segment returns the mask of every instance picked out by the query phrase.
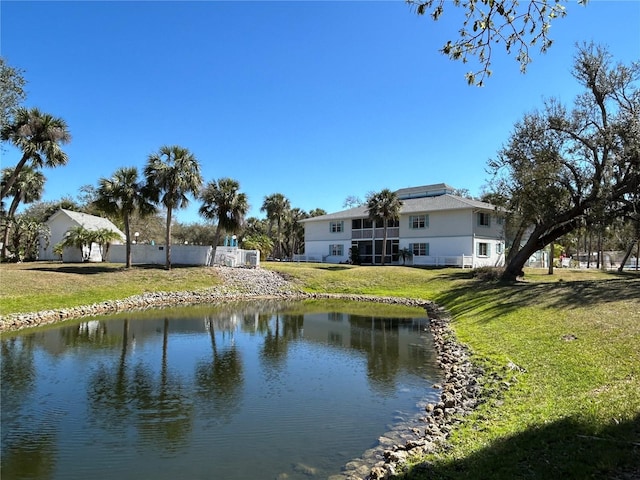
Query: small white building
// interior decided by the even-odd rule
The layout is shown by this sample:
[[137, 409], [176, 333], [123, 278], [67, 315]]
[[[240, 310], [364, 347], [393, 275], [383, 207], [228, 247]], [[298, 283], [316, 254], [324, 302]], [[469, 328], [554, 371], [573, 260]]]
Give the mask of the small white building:
[[[71, 229], [75, 227], [83, 227], [88, 230], [108, 229], [116, 232], [120, 236], [121, 240], [114, 240], [112, 243], [116, 244], [125, 242], [125, 235], [108, 219], [87, 214], [64, 209], [60, 209], [52, 215], [46, 220], [45, 224], [49, 229], [49, 239], [41, 237], [39, 243], [39, 260], [58, 260], [59, 258], [53, 251], [55, 246], [64, 240], [66, 233]], [[82, 262], [82, 257], [79, 249], [73, 248], [65, 248], [63, 255], [63, 260], [67, 262]], [[98, 245], [94, 243], [90, 246], [89, 261], [101, 262], [103, 259]]]
[[[399, 220], [387, 225], [387, 243], [385, 264], [403, 264], [401, 251], [406, 248], [411, 254], [410, 258], [404, 260], [408, 265], [476, 267], [483, 266], [504, 266], [504, 218], [496, 207], [490, 204], [454, 195], [454, 188], [445, 184], [400, 189], [396, 193], [402, 204]], [[338, 212], [302, 220], [305, 230], [305, 254], [296, 259], [334, 263], [346, 263], [350, 261], [350, 249], [357, 247], [361, 264], [381, 264], [383, 235], [383, 225], [374, 224], [369, 218], [366, 205]]]

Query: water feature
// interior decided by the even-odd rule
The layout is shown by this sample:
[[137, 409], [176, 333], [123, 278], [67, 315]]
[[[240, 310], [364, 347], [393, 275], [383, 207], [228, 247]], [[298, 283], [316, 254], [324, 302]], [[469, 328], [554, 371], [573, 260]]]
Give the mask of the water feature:
[[423, 310], [369, 304], [321, 301], [317, 302], [240, 304], [162, 309], [99, 317], [5, 335], [1, 338], [1, 433], [2, 479], [175, 479], [295, 479], [326, 478], [341, 471], [342, 466], [376, 444], [378, 438], [399, 422], [419, 414], [421, 403], [438, 395], [430, 386], [440, 380]]

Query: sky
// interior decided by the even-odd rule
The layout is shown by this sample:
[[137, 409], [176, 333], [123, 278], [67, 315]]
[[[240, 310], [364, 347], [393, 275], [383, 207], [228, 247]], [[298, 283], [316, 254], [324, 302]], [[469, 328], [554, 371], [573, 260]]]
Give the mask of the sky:
[[[506, 143], [515, 123], [553, 97], [569, 105], [581, 89], [570, 73], [576, 44], [591, 41], [607, 46], [616, 62], [640, 61], [640, 1], [590, 1], [586, 7], [571, 1], [566, 4], [567, 16], [554, 21], [549, 35], [555, 42], [547, 54], [532, 49], [533, 62], [522, 75], [514, 56], [505, 55], [503, 46], [493, 48], [492, 75], [481, 88], [468, 86], [463, 74], [478, 66], [451, 61], [437, 50], [463, 26], [452, 2], [445, 4], [445, 13], [438, 22], [416, 14], [402, 1], [139, 1], [0, 1], [0, 53], [10, 66], [21, 69], [27, 82], [25, 107], [34, 107], [67, 121], [73, 140], [63, 147], [69, 157], [67, 166], [43, 170], [47, 180], [43, 200], [52, 201], [67, 196], [77, 198], [81, 185], [97, 185], [100, 177], [109, 177], [120, 167], [136, 166], [141, 173], [148, 157], [165, 144], [187, 147], [200, 162], [205, 183], [225, 177], [237, 179], [251, 206], [248, 216], [265, 217], [260, 210], [265, 196], [282, 192], [294, 207], [309, 211], [319, 207], [329, 212], [341, 211], [347, 196], [365, 197], [367, 193], [443, 182], [478, 196], [490, 178], [486, 164]], [[192, 198], [189, 208], [174, 213], [181, 223], [205, 222], [197, 213], [200, 202]], [[2, 168], [17, 164], [21, 152], [5, 146], [0, 162]]]

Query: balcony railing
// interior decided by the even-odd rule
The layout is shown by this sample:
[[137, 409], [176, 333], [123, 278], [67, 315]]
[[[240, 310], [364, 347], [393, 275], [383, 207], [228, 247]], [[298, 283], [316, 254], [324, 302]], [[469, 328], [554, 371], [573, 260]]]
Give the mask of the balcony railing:
[[[360, 229], [356, 230], [352, 230], [352, 239], [356, 240], [359, 239], [370, 239], [374, 238], [374, 229]], [[399, 227], [391, 227], [387, 229], [387, 238], [390, 239], [395, 238], [399, 238]], [[375, 238], [381, 239], [384, 238], [384, 228], [375, 228]]]

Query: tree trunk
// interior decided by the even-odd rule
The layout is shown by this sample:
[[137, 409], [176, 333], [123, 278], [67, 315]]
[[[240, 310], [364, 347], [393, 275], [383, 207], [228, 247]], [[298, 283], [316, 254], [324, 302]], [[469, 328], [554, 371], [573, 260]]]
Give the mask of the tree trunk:
[[602, 257], [602, 232], [600, 227], [598, 232], [597, 247], [597, 264], [596, 269], [604, 268], [604, 259], [600, 257]]
[[281, 222], [280, 217], [278, 217], [277, 224], [277, 246], [278, 252], [277, 258], [282, 259], [282, 251], [281, 230]]
[[636, 243], [640, 246], [640, 240], [636, 240], [636, 241], [630, 243], [620, 264], [617, 271], [620, 273], [624, 271], [624, 267], [630, 256]]
[[383, 236], [382, 251], [381, 266], [385, 265], [386, 250], [387, 234], [387, 229], [386, 220], [384, 220]]
[[15, 213], [20, 202], [22, 197], [22, 192], [18, 191], [14, 197], [9, 208], [7, 212], [6, 219], [6, 223], [3, 237], [3, 241], [2, 250], [0, 253], [0, 258], [5, 261], [7, 254], [7, 246], [9, 239], [9, 233], [11, 226], [12, 220], [14, 219]]
[[508, 264], [510, 263], [517, 252], [520, 248], [520, 244], [525, 231], [526, 231], [526, 226], [521, 224], [516, 233], [513, 240], [511, 247], [505, 260], [505, 263]]
[[165, 268], [169, 270], [171, 269], [171, 225], [172, 213], [172, 209], [169, 205], [167, 208], [166, 237], [166, 246], [165, 244], [166, 252], [166, 259]]
[[124, 221], [126, 246], [126, 268], [130, 268], [132, 264], [131, 240], [130, 235], [130, 223], [129, 214], [125, 213], [124, 217]]
[[554, 263], [553, 265], [554, 259], [554, 242], [551, 242], [550, 245], [549, 263], [548, 268], [548, 275], [553, 275]]
[[523, 268], [526, 262], [537, 249], [536, 245], [530, 241], [524, 246], [513, 256], [511, 261], [507, 265], [501, 278], [505, 281], [515, 281], [519, 277], [523, 275]]
[[18, 175], [24, 166], [29, 157], [29, 155], [25, 153], [21, 158], [21, 159], [16, 166], [13, 172], [9, 177], [6, 182], [2, 187], [0, 194], [0, 199], [6, 197], [9, 191], [15, 182]]
[[9, 234], [11, 221], [8, 215], [5, 219], [5, 228], [3, 234], [2, 251], [1, 249], [0, 255], [0, 259], [4, 261], [6, 259], [7, 255], [7, 245], [9, 238]]
[[221, 237], [222, 229], [220, 222], [219, 221], [217, 226], [214, 238], [214, 243], [213, 248], [214, 246], [214, 251], [215, 253], [215, 248], [219, 245], [220, 237]]
[[570, 224], [566, 224], [561, 228], [557, 228], [551, 232], [547, 232], [547, 228], [543, 225], [538, 225], [531, 234], [525, 245], [518, 249], [512, 256], [511, 261], [507, 263], [505, 270], [500, 279], [506, 281], [514, 281], [524, 274], [523, 269], [527, 261], [536, 251], [541, 250], [547, 245], [566, 233], [571, 229]]

